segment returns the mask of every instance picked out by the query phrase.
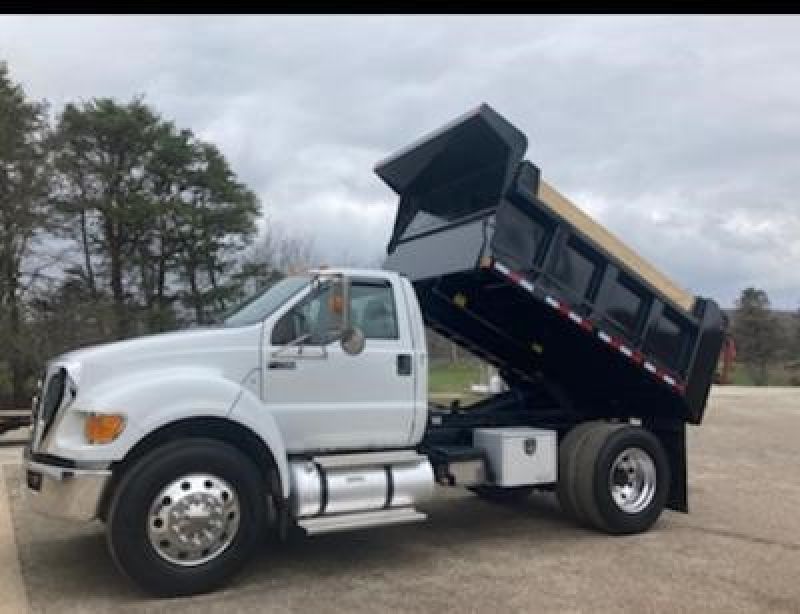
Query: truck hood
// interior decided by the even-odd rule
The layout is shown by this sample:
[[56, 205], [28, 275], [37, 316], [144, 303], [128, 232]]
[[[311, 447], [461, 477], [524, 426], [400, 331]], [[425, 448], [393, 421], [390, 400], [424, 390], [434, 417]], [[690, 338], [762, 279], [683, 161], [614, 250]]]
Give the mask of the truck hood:
[[259, 368], [261, 329], [260, 325], [243, 327], [195, 329], [177, 332], [149, 335], [129, 340], [107, 343], [75, 350], [61, 355], [51, 361], [50, 368], [65, 367], [80, 391], [86, 392], [86, 388], [144, 371], [162, 372], [166, 369], [183, 369], [190, 368], [211, 371], [216, 375], [240, 382], [251, 372]]

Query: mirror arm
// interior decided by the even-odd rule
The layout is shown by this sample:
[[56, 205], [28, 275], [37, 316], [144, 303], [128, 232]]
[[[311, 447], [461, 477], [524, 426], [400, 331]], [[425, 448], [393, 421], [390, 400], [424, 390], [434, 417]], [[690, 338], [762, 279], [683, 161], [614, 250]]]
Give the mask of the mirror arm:
[[287, 347], [293, 347], [298, 345], [300, 346], [300, 350], [302, 353], [302, 348], [305, 341], [311, 337], [311, 333], [307, 333], [291, 341], [287, 345]]
[[346, 276], [342, 276], [342, 288], [343, 308], [341, 329], [345, 331], [349, 329], [351, 324], [350, 317], [351, 279]]
[[299, 345], [298, 354], [302, 354], [303, 346], [304, 348], [303, 342], [312, 336], [309, 332], [303, 335], [287, 343], [283, 346], [277, 350], [272, 353], [273, 357], [278, 357], [284, 352], [288, 351], [289, 349]]

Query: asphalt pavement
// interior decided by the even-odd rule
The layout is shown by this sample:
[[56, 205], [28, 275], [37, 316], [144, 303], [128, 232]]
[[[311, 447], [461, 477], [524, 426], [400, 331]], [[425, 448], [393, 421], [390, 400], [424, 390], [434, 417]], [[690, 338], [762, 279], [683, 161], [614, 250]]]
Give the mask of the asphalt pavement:
[[425, 523], [297, 539], [266, 548], [228, 588], [206, 596], [159, 601], [143, 595], [117, 572], [106, 551], [101, 524], [81, 525], [30, 515], [20, 494], [19, 449], [0, 448], [5, 478], [0, 483], [0, 610], [12, 612], [189, 612], [193, 614], [249, 612], [563, 612], [800, 612], [800, 389], [725, 388], [715, 389], [704, 426], [689, 429], [690, 515], [667, 512], [650, 532], [638, 536], [611, 537], [576, 527], [562, 516], [552, 495], [536, 495], [524, 504], [512, 507], [489, 504], [461, 490], [441, 490], [442, 497], [425, 506], [431, 518]]

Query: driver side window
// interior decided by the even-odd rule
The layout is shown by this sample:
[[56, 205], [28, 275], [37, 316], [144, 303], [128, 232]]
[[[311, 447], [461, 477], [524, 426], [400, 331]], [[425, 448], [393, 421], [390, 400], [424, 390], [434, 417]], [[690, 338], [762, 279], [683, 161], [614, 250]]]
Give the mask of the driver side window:
[[317, 290], [281, 317], [273, 329], [271, 341], [272, 345], [285, 345], [294, 341], [300, 343], [311, 345], [324, 345], [330, 342], [337, 334], [341, 324], [340, 317], [334, 313], [331, 307], [332, 297], [332, 284], [328, 284]]

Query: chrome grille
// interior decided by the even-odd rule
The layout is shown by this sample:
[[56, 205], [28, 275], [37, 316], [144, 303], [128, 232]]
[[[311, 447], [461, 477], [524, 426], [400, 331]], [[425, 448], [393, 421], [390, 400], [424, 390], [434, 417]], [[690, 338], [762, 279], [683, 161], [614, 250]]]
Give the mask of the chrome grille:
[[66, 369], [60, 368], [50, 376], [43, 386], [40, 399], [35, 414], [34, 419], [38, 424], [41, 420], [42, 428], [42, 438], [46, 435], [54, 419], [58, 409], [61, 405], [64, 397], [66, 382]]

